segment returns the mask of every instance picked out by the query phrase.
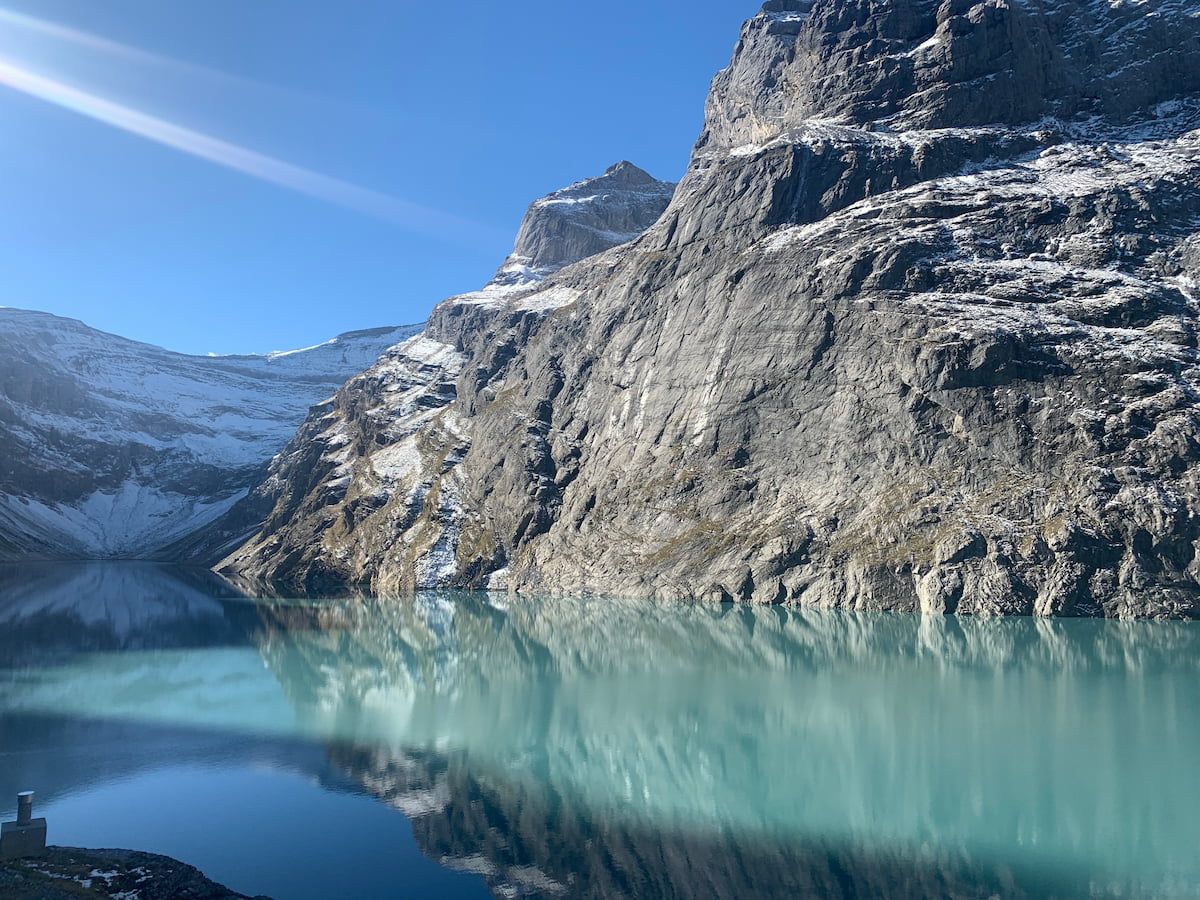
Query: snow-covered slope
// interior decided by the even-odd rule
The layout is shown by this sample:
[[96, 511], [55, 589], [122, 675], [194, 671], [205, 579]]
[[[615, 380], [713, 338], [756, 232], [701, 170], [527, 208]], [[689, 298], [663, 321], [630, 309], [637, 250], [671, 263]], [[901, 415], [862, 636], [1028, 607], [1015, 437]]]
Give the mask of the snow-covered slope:
[[150, 555], [220, 515], [245, 494], [265, 464], [289, 440], [311, 406], [334, 392], [346, 379], [371, 365], [387, 348], [418, 332], [421, 326], [392, 327], [349, 333], [305, 350], [250, 356], [198, 357], [176, 353], [94, 330], [80, 322], [33, 311], [0, 308], [0, 558], [26, 556], [136, 557]]

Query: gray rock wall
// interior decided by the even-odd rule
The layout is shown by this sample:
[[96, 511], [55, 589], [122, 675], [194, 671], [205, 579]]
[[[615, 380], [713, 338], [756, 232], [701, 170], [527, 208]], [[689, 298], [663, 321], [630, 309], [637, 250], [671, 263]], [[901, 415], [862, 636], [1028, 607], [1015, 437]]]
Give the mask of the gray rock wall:
[[[663, 217], [638, 240], [584, 261], [496, 303], [448, 301], [434, 312], [425, 336], [453, 354], [453, 365], [412, 378], [440, 399], [386, 415], [384, 430], [364, 428], [359, 410], [374, 388], [353, 382], [291, 448], [296, 460], [310, 460], [315, 437], [345, 430], [354, 448], [324, 475], [299, 461], [272, 474], [288, 496], [305, 498], [224, 564], [254, 578], [369, 582], [379, 589], [492, 584], [527, 591], [588, 592], [986, 614], [1174, 616], [1198, 612], [1197, 562], [1196, 231], [1200, 216], [1200, 21], [1191, 5], [1174, 1], [946, 2], [772, 2], [746, 26], [731, 66], [715, 78], [706, 125], [687, 175]], [[378, 510], [360, 506], [381, 484], [368, 460], [397, 435], [418, 449]]]

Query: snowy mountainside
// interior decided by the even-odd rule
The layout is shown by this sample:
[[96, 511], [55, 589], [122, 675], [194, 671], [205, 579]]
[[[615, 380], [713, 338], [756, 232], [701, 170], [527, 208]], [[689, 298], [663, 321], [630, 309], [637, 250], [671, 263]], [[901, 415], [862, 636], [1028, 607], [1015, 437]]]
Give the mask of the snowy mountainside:
[[264, 465], [288, 441], [310, 407], [335, 391], [346, 379], [371, 365], [385, 350], [420, 330], [416, 325], [352, 332], [304, 350], [249, 356], [200, 357], [177, 353], [95, 330], [77, 321], [28, 310], [1, 308], [0, 313], [0, 557], [50, 556], [131, 557], [148, 555], [205, 524], [243, 497]]

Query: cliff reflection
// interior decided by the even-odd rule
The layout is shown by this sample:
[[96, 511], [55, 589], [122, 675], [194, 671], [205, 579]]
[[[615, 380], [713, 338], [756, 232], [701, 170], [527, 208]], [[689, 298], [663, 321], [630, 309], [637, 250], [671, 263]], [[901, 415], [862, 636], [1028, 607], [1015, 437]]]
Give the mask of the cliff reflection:
[[[497, 893], [587, 896], [918, 896], [1194, 894], [1200, 889], [1194, 798], [1200, 785], [1192, 760], [1200, 734], [1200, 629], [1190, 623], [941, 619], [718, 606], [699, 607], [594, 599], [512, 599], [481, 594], [424, 594], [414, 598], [305, 602], [212, 600], [175, 607], [175, 617], [131, 611], [116, 652], [75, 655], [50, 666], [26, 660], [0, 673], [0, 712], [100, 717], [322, 741], [334, 768], [363, 790], [407, 814], [429, 856], [484, 875]], [[0, 619], [30, 634], [67, 615], [62, 605], [0, 600]], [[0, 653], [15, 658], [6, 630], [0, 632]]]
[[[1192, 801], [1200, 782], [1190, 761], [1200, 733], [1196, 710], [1200, 630], [1188, 624], [960, 620], [726, 607], [667, 606], [608, 600], [495, 600], [482, 595], [429, 595], [406, 601], [368, 601], [334, 608], [265, 610], [259, 646], [300, 716], [313, 729], [374, 749], [352, 754], [353, 776], [412, 816], [433, 804], [456, 822], [468, 797], [487, 791], [504, 822], [539, 822], [559, 836], [574, 804], [639, 835], [754, 834], [753, 847], [829, 841], [911, 856], [914, 847], [954, 863], [911, 874], [926, 892], [929, 878], [980, 876], [965, 860], [984, 859], [1069, 871], [1075, 861], [1094, 874], [1155, 871], [1180, 884], [1197, 876], [1189, 847], [1195, 833]], [[412, 773], [413, 748], [451, 756], [444, 778], [399, 793], [388, 790], [397, 772]], [[691, 852], [717, 853], [707, 838], [659, 850], [687, 869]], [[992, 887], [1004, 879], [989, 870]]]
[[[769, 830], [668, 827], [625, 814], [599, 814], [549, 781], [490, 776], [478, 770], [467, 753], [402, 753], [334, 746], [330, 763], [411, 818], [415, 838], [426, 854], [447, 867], [483, 875], [496, 896], [615, 898], [848, 898], [852, 897], [949, 898], [1081, 896], [1093, 892], [1089, 875], [1069, 866], [1039, 865], [1032, 858], [977, 851], [953, 844], [880, 843], [851, 837], [796, 836]], [[1130, 887], [1110, 882], [1097, 896], [1125, 896]]]

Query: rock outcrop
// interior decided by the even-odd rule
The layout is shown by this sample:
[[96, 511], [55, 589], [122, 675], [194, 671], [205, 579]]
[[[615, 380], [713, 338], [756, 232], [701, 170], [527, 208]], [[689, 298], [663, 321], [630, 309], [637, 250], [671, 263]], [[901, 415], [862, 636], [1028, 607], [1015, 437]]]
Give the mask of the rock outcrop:
[[[324, 399], [391, 346], [421, 330], [418, 325], [353, 332], [304, 350], [256, 356], [199, 357], [175, 353], [91, 329], [80, 322], [37, 312], [0, 307], [0, 559], [144, 557], [155, 554], [223, 514], [261, 480], [266, 464], [288, 441], [313, 404]], [[232, 538], [244, 538], [253, 521]]]
[[532, 203], [521, 224], [512, 254], [501, 273], [516, 265], [522, 265], [543, 276], [578, 261], [639, 237], [661, 214], [674, 193], [674, 183], [659, 181], [627, 161], [621, 161], [598, 177], [578, 182]]
[[365, 581], [381, 591], [447, 585], [985, 614], [1193, 616], [1200, 612], [1200, 419], [1197, 407], [1197, 283], [1200, 271], [1200, 14], [1185, 0], [772, 0], [745, 27], [731, 65], [716, 77], [691, 167], [662, 218], [641, 237], [537, 281], [450, 300], [437, 307], [423, 335], [344, 389], [306, 424], [269, 476], [273, 512], [264, 529], [223, 563], [234, 573], [302, 585]]

